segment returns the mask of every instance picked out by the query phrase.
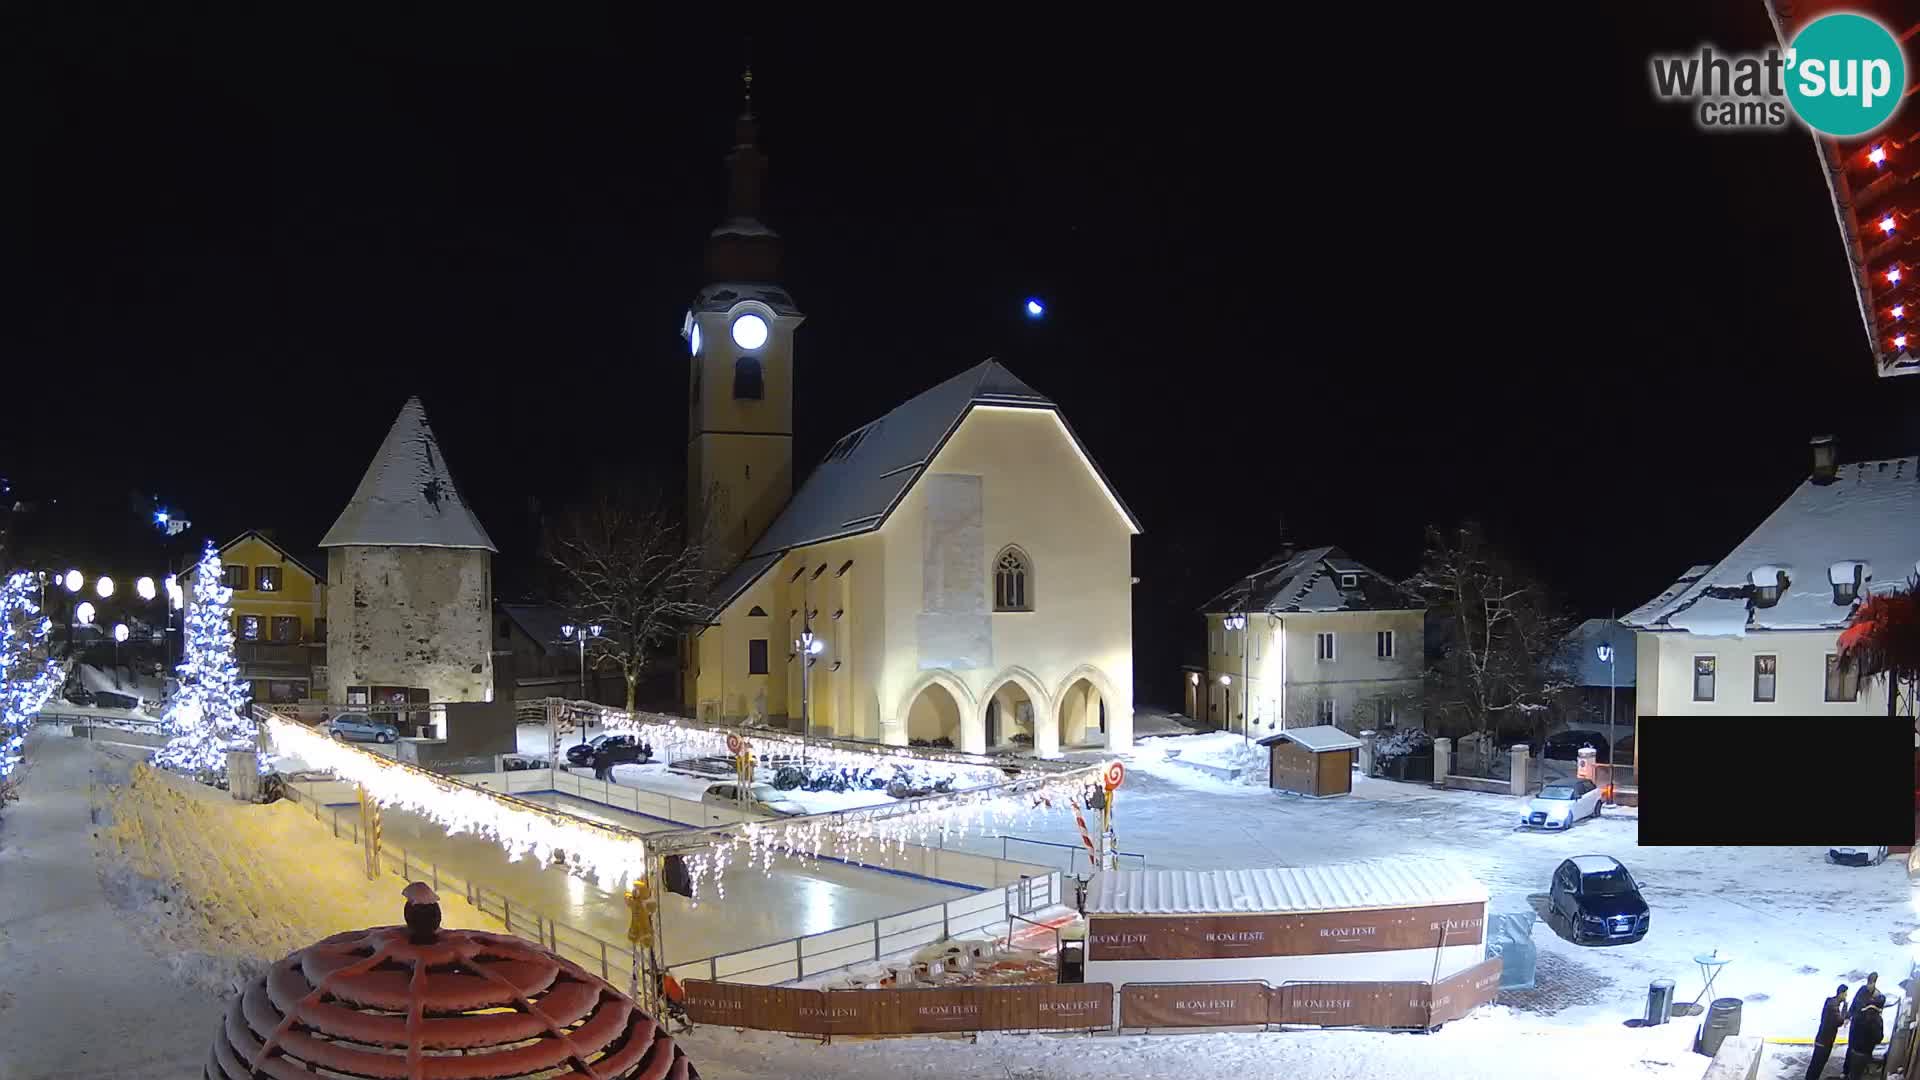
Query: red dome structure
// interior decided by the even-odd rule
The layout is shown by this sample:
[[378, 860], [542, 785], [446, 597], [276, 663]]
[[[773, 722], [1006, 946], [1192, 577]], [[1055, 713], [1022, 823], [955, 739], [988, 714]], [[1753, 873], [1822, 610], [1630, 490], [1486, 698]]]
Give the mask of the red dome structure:
[[503, 1080], [533, 1076], [588, 1080], [698, 1080], [698, 1073], [663, 1027], [608, 983], [566, 960], [516, 937], [479, 931], [438, 929], [438, 902], [418, 882], [407, 890], [406, 924], [336, 934], [278, 962], [232, 1001], [204, 1073], [206, 1080], [313, 1080], [314, 1075], [394, 1080]]

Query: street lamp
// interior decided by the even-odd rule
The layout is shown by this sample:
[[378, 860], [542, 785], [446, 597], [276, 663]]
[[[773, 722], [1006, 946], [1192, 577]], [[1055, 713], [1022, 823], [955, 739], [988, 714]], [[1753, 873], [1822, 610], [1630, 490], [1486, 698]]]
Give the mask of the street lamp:
[[129, 627], [124, 623], [118, 623], [114, 626], [113, 633], [115, 648], [114, 680], [116, 687], [120, 686], [120, 645], [129, 638]]
[[71, 569], [62, 577], [62, 583], [69, 593], [78, 593], [84, 584], [84, 576], [76, 569]]
[[[1608, 793], [1610, 797], [1614, 786], [1615, 766], [1611, 759], [1617, 748], [1615, 740], [1615, 667], [1616, 651], [1610, 640], [1612, 631], [1610, 622], [1608, 633], [1609, 639], [1598, 646], [1596, 650], [1599, 661], [1606, 665], [1609, 675], [1608, 726], [1609, 754], [1609, 774]], [[1635, 750], [1637, 755], [1637, 744]]]
[[113, 580], [107, 576], [102, 576], [97, 580], [96, 589], [98, 596], [102, 599], [110, 598], [114, 594], [115, 586]]
[[602, 638], [602, 627], [599, 623], [582, 627], [571, 624], [565, 624], [560, 628], [563, 639], [576, 641], [579, 652], [579, 673], [581, 700], [588, 700], [585, 676], [585, 650], [588, 640]]
[[[810, 672], [815, 660], [825, 649], [825, 640], [817, 637], [807, 627], [794, 644], [794, 648], [802, 663], [802, 734], [811, 734], [810, 707]], [[803, 621], [810, 624], [810, 618]]]
[[136, 582], [136, 593], [142, 600], [151, 601], [155, 599], [157, 595], [156, 585], [152, 577], [142, 576]]
[[80, 601], [74, 611], [74, 619], [78, 625], [91, 625], [95, 615], [95, 607], [90, 601]]

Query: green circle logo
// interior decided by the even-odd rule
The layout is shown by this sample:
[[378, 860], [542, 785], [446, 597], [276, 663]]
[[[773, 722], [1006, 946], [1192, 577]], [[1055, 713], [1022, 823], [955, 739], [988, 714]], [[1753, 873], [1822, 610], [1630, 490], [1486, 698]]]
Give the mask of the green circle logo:
[[1805, 123], [1822, 134], [1838, 137], [1856, 136], [1873, 131], [1888, 120], [1906, 92], [1905, 58], [1895, 37], [1879, 23], [1859, 14], [1837, 13], [1820, 17], [1804, 27], [1791, 44], [1788, 57], [1787, 97], [1794, 110]]

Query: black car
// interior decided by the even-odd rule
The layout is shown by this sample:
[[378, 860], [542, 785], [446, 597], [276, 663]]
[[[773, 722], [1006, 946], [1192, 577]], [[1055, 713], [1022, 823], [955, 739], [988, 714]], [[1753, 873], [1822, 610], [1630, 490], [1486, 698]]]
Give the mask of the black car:
[[1605, 735], [1599, 732], [1580, 730], [1569, 730], [1548, 736], [1544, 743], [1542, 754], [1546, 759], [1561, 760], [1576, 760], [1580, 749], [1591, 748], [1596, 751], [1596, 761], [1605, 763], [1611, 760], [1610, 747]]
[[1610, 856], [1584, 855], [1563, 861], [1554, 873], [1550, 890], [1548, 921], [1561, 927], [1575, 944], [1628, 944], [1642, 940], [1650, 927], [1650, 910], [1629, 870]]
[[614, 763], [643, 762], [651, 758], [651, 747], [644, 744], [637, 744], [633, 735], [603, 734], [566, 749], [566, 759], [570, 765], [585, 766], [593, 764], [595, 757], [602, 748], [615, 747]]
[[604, 761], [608, 766], [629, 763], [645, 763], [651, 760], [652, 752], [650, 745], [637, 741], [633, 736], [616, 735], [604, 738], [587, 762], [597, 767]]

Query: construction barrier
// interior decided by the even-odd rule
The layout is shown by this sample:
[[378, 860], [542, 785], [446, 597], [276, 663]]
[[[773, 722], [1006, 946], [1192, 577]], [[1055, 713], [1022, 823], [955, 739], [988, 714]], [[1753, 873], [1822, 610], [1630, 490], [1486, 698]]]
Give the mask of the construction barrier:
[[988, 1031], [1095, 1031], [1112, 1027], [1114, 989], [1108, 984], [977, 986], [903, 990], [824, 990], [770, 987], [696, 980], [685, 983], [687, 1015], [693, 1023], [809, 1035], [904, 1035]]

